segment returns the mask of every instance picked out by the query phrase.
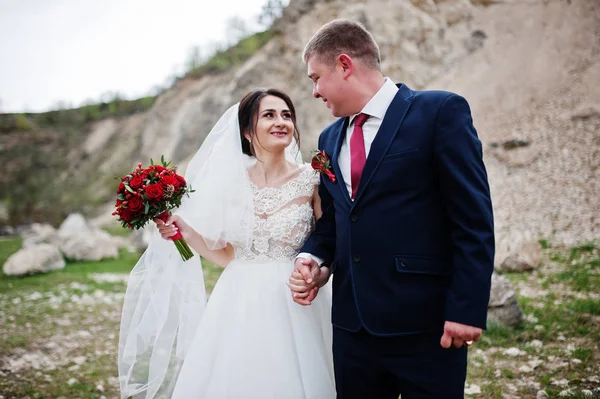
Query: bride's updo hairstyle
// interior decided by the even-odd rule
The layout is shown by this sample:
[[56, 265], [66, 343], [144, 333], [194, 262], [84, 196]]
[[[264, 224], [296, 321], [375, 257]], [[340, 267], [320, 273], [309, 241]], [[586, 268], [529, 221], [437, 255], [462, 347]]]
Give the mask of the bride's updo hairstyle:
[[[258, 115], [260, 107], [260, 102], [264, 97], [273, 96], [280, 98], [286, 103], [291, 113], [291, 117], [294, 127], [293, 137], [299, 148], [300, 144], [299, 131], [296, 122], [296, 113], [295, 108], [289, 96], [280, 90], [271, 88], [272, 89], [257, 89], [250, 92], [243, 97], [239, 105], [238, 116], [240, 127], [240, 136], [242, 147], [242, 152], [247, 155], [255, 157], [254, 144], [256, 133], [256, 128], [258, 121]], [[250, 141], [244, 136], [247, 134], [251, 137]]]

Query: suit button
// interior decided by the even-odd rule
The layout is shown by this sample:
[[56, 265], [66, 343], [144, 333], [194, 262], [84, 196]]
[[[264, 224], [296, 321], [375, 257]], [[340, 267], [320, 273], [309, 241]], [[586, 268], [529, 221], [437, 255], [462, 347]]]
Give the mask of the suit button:
[[404, 262], [400, 262], [401, 267], [405, 267], [403, 268], [407, 267], [405, 263]]
[[356, 222], [358, 218], [357, 215], [353, 214], [350, 216], [350, 220], [353, 222]]
[[354, 262], [359, 263], [360, 261], [360, 256], [356, 255], [353, 257]]

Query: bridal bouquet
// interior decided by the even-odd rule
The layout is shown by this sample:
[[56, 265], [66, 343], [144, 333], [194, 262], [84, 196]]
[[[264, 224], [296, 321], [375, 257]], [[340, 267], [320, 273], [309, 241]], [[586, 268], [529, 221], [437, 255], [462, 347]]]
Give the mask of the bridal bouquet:
[[[111, 215], [116, 215], [124, 228], [135, 229], [142, 228], [156, 217], [166, 222], [170, 214], [170, 210], [179, 207], [184, 196], [194, 191], [187, 184], [184, 178], [175, 172], [175, 168], [171, 168], [169, 163], [165, 162], [164, 157], [161, 157], [161, 164], [156, 166], [151, 158], [149, 167], [143, 168], [140, 162], [134, 171], [122, 178], [118, 186], [115, 206], [116, 210]], [[193, 253], [179, 231], [172, 238], [184, 261], [193, 257]]]

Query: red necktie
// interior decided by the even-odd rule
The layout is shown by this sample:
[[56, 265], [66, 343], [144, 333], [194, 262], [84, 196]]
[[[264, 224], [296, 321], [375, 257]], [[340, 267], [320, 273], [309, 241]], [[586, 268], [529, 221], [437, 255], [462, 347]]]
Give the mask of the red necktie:
[[354, 127], [352, 135], [350, 139], [351, 182], [352, 192], [352, 199], [354, 199], [356, 192], [358, 188], [362, 171], [366, 162], [366, 155], [363, 131], [362, 127], [369, 117], [369, 115], [361, 113], [354, 119]]

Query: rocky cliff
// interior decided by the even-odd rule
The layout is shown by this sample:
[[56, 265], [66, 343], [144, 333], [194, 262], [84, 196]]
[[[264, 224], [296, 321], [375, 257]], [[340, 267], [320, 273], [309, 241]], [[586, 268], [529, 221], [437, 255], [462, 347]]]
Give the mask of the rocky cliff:
[[[341, 17], [359, 20], [373, 33], [381, 48], [384, 74], [415, 89], [447, 89], [465, 96], [471, 104], [475, 123], [485, 147], [485, 156], [491, 183], [498, 231], [528, 231], [536, 237], [566, 242], [578, 242], [600, 237], [600, 209], [598, 168], [600, 164], [600, 90], [595, 85], [600, 79], [600, 4], [595, 0], [512, 0], [293, 0], [272, 29], [279, 33], [246, 62], [229, 70], [195, 79], [183, 79], [159, 96], [148, 111], [119, 119], [106, 119], [89, 125], [64, 147], [56, 151], [64, 162], [51, 183], [67, 195], [87, 194], [91, 199], [85, 213], [103, 215], [97, 223], [109, 223], [110, 208], [98, 206], [111, 199], [112, 177], [126, 173], [134, 164], [164, 155], [183, 168], [221, 113], [249, 90], [256, 87], [278, 87], [289, 93], [297, 107], [302, 149], [306, 157], [315, 148], [319, 131], [333, 119], [321, 102], [312, 98], [311, 84], [301, 59], [302, 47], [316, 29], [331, 19]], [[0, 155], [10, 161], [22, 141], [13, 133], [1, 135]], [[39, 143], [44, 134], [54, 137], [67, 132], [29, 132]]]

